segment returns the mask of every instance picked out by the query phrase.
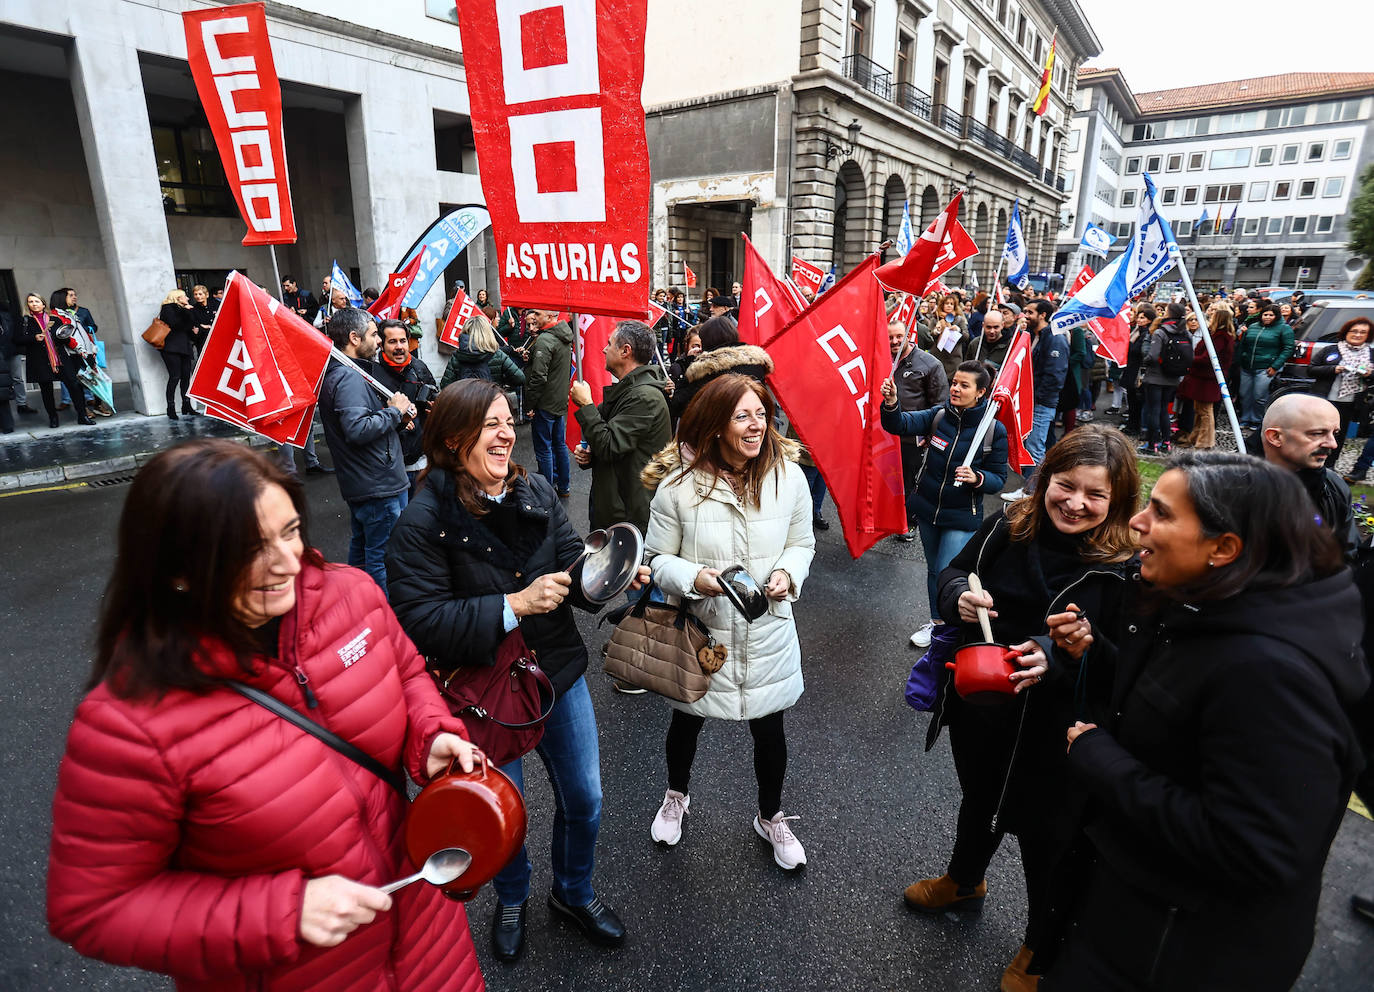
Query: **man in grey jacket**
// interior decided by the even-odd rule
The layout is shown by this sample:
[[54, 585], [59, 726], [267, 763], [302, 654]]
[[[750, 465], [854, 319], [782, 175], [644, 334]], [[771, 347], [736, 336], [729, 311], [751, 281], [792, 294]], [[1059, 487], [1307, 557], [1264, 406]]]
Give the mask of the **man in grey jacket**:
[[564, 499], [570, 494], [570, 458], [565, 439], [573, 334], [571, 327], [554, 311], [532, 311], [534, 324], [537, 329], [526, 374], [524, 393], [527, 416], [533, 420], [533, 442], [538, 470]]
[[[385, 550], [393, 527], [407, 503], [408, 481], [397, 428], [414, 407], [404, 393], [396, 392], [385, 402], [357, 371], [339, 362], [331, 362], [322, 381], [318, 412], [333, 459], [341, 495], [349, 506], [352, 528], [347, 564], [367, 571], [386, 592]], [[326, 327], [336, 349], [366, 367], [379, 348], [379, 335], [372, 316], [359, 308], [345, 307], [335, 311]]]
[[[893, 356], [893, 378], [897, 393], [898, 409], [909, 412], [935, 408], [944, 403], [948, 394], [948, 381], [942, 362], [913, 344], [905, 324], [894, 318], [889, 324], [889, 340]], [[897, 541], [912, 542], [917, 534], [916, 519], [912, 511], [912, 496], [916, 490], [916, 479], [925, 457], [927, 438], [912, 435], [903, 435], [900, 447], [904, 490], [907, 495], [908, 532], [897, 535]]]

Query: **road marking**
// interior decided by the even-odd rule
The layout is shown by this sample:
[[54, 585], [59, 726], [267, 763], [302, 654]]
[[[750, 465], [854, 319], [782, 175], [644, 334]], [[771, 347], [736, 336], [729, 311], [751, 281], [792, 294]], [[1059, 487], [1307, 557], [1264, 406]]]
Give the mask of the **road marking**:
[[1368, 819], [1374, 820], [1374, 816], [1359, 798], [1352, 794], [1348, 806], [1350, 810]]
[[84, 480], [65, 484], [31, 488], [4, 492], [0, 492], [0, 498], [47, 492], [67, 490], [82, 487], [86, 487], [90, 484]]

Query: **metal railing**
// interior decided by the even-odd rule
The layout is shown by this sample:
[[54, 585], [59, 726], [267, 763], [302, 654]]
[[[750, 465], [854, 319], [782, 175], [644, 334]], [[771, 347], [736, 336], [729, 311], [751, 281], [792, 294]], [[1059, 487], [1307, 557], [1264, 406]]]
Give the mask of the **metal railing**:
[[900, 83], [895, 87], [893, 100], [899, 107], [928, 121], [932, 120], [932, 103], [930, 95], [919, 89], [910, 83]]
[[892, 95], [892, 74], [864, 55], [851, 55], [845, 57], [841, 63], [842, 75], [883, 99], [890, 100]]
[[964, 117], [946, 105], [938, 105], [935, 121], [941, 129], [960, 138], [964, 137]]

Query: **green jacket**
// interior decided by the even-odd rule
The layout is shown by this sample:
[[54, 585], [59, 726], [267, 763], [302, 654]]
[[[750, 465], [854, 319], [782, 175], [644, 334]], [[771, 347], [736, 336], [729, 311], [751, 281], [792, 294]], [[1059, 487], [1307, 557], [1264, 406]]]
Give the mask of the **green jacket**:
[[542, 410], [556, 416], [566, 416], [571, 372], [571, 349], [574, 334], [568, 323], [561, 321], [539, 332], [532, 349], [525, 382], [524, 403], [528, 411]]
[[651, 458], [671, 440], [672, 430], [662, 374], [657, 366], [638, 366], [619, 381], [605, 388], [601, 405], [584, 405], [575, 412], [591, 457], [592, 482], [589, 512], [591, 528], [598, 529], [620, 522], [631, 522], [644, 534], [647, 530], [652, 492], [644, 487], [639, 475]]
[[1280, 319], [1266, 328], [1259, 320], [1248, 325], [1238, 346], [1238, 355], [1242, 369], [1247, 372], [1257, 372], [1271, 368], [1280, 371], [1296, 350], [1293, 329]]
[[1081, 324], [1074, 326], [1070, 333], [1069, 375], [1079, 393], [1089, 383], [1089, 375], [1093, 365], [1093, 353], [1088, 344], [1086, 333]]

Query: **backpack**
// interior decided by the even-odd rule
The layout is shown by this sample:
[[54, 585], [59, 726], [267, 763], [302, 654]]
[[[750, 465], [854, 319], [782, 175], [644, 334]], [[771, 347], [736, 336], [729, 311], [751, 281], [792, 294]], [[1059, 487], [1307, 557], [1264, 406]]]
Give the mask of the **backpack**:
[[1167, 324], [1161, 328], [1166, 333], [1166, 340], [1161, 352], [1160, 363], [1162, 372], [1166, 375], [1180, 377], [1186, 374], [1193, 363], [1194, 349], [1191, 337], [1186, 331], [1179, 331], [1176, 325], [1171, 326]]

